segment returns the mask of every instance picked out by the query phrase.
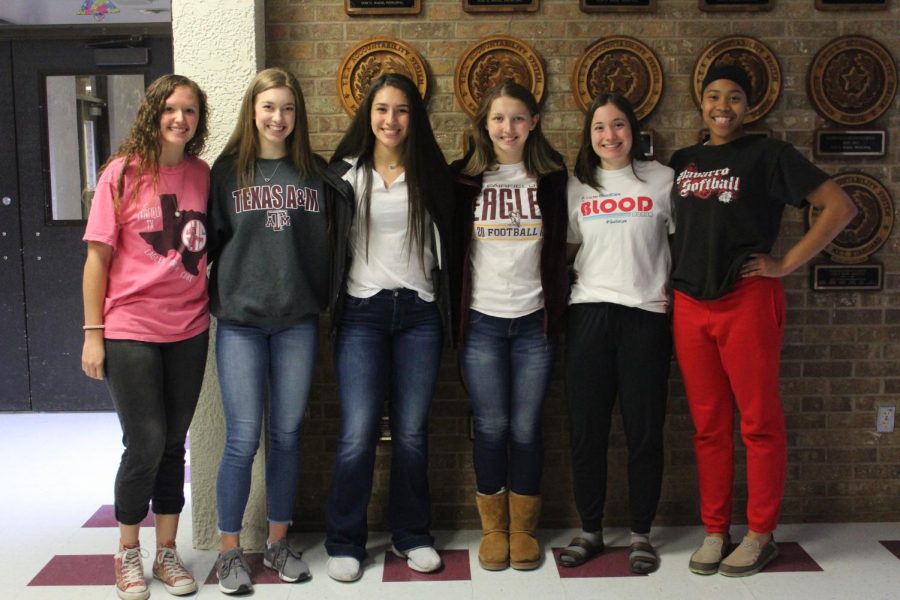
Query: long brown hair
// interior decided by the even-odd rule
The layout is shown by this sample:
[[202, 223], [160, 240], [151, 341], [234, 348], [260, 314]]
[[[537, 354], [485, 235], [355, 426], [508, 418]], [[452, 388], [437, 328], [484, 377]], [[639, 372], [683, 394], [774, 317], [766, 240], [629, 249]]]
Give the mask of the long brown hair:
[[[463, 170], [466, 175], [477, 176], [495, 165], [496, 159], [492, 141], [487, 130], [487, 121], [492, 104], [498, 97], [508, 97], [521, 101], [525, 106], [532, 117], [541, 113], [538, 104], [530, 90], [512, 80], [508, 80], [494, 87], [482, 98], [477, 112], [472, 120], [471, 135], [473, 149]], [[539, 177], [564, 168], [564, 161], [562, 155], [554, 149], [542, 132], [540, 118], [526, 140], [523, 154], [525, 169], [531, 177]]]
[[407, 76], [394, 73], [386, 73], [374, 81], [332, 157], [333, 162], [344, 158], [357, 157], [359, 167], [366, 170], [366, 188], [364, 192], [360, 218], [365, 226], [367, 247], [368, 249], [369, 212], [371, 197], [370, 171], [373, 167], [375, 139], [371, 123], [371, 112], [374, 98], [378, 91], [387, 86], [396, 88], [405, 94], [409, 109], [409, 121], [407, 138], [403, 145], [402, 161], [407, 177], [409, 216], [407, 237], [410, 251], [418, 245], [420, 264], [424, 264], [424, 244], [428, 213], [434, 214], [436, 207], [434, 196], [451, 189], [451, 180], [444, 156], [435, 139], [424, 102], [415, 85]]
[[251, 82], [244, 94], [235, 128], [223, 150], [222, 155], [236, 155], [236, 172], [238, 176], [238, 186], [243, 187], [253, 185], [255, 165], [259, 154], [259, 135], [255, 122], [255, 103], [258, 95], [273, 88], [288, 88], [293, 93], [295, 100], [295, 127], [286, 140], [288, 155], [290, 161], [303, 177], [307, 178], [319, 174], [321, 169], [312, 152], [309, 137], [308, 121], [304, 98], [299, 82], [293, 74], [281, 68], [268, 68], [258, 73]]
[[597, 109], [608, 104], [612, 104], [625, 115], [632, 133], [632, 144], [629, 154], [631, 169], [636, 178], [641, 181], [634, 169], [634, 161], [644, 161], [648, 160], [644, 154], [640, 134], [639, 125], [632, 105], [623, 95], [616, 93], [601, 93], [595, 97], [587, 111], [583, 122], [582, 139], [574, 169], [574, 173], [579, 181], [597, 190], [601, 190], [602, 184], [598, 181], [596, 167], [600, 165], [601, 161], [593, 148], [591, 140], [591, 128], [594, 114]]
[[136, 179], [129, 200], [137, 198], [144, 175], [148, 173], [152, 176], [153, 185], [157, 186], [159, 171], [159, 159], [162, 152], [160, 122], [166, 101], [179, 86], [189, 87], [199, 102], [199, 118], [195, 134], [187, 143], [184, 151], [186, 156], [197, 156], [203, 152], [208, 134], [208, 109], [206, 95], [195, 82], [184, 76], [171, 74], [159, 77], [149, 85], [140, 104], [129, 134], [117, 150], [100, 169], [101, 173], [114, 159], [123, 158], [122, 169], [116, 179], [113, 201], [116, 214], [120, 212], [123, 201], [126, 174], [133, 161], [137, 170], [135, 174]]

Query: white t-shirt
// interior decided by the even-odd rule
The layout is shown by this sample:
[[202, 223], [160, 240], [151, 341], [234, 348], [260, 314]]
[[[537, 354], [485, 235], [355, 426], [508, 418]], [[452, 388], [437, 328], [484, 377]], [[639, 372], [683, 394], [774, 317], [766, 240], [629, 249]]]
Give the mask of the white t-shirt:
[[668, 304], [667, 286], [671, 265], [671, 259], [667, 236], [674, 232], [675, 225], [671, 208], [670, 192], [675, 171], [654, 161], [635, 161], [634, 168], [640, 180], [636, 178], [630, 166], [617, 170], [598, 170], [599, 191], [582, 183], [574, 176], [569, 178], [567, 190], [569, 219], [567, 241], [571, 244], [582, 244], [573, 263], [578, 278], [571, 291], [570, 303], [608, 302], [664, 314]]
[[403, 172], [388, 188], [380, 175], [373, 169], [368, 171], [371, 178], [371, 196], [368, 214], [369, 225], [368, 255], [366, 245], [366, 227], [361, 218], [365, 185], [366, 170], [356, 168], [356, 159], [349, 161], [354, 166], [343, 176], [354, 188], [357, 205], [357, 212], [350, 230], [350, 240], [352, 260], [347, 283], [347, 292], [352, 296], [360, 298], [372, 297], [381, 290], [404, 288], [415, 290], [423, 300], [431, 303], [434, 299], [434, 289], [431, 274], [435, 261], [431, 248], [430, 226], [425, 228], [424, 250], [424, 270], [419, 258], [418, 247], [410, 251], [408, 224], [409, 213], [407, 184]]
[[527, 315], [544, 307], [540, 274], [540, 255], [543, 239], [543, 223], [537, 200], [537, 180], [527, 174], [523, 162], [509, 165], [499, 165], [496, 170], [485, 171], [481, 191], [476, 200], [474, 210], [473, 238], [470, 256], [472, 271], [472, 293], [471, 308], [491, 316], [506, 318], [516, 318]]

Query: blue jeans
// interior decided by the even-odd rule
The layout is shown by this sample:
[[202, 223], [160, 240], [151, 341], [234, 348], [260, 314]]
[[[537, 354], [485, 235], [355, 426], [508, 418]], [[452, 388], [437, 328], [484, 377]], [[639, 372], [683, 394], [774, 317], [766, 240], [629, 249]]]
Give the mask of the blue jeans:
[[226, 440], [217, 480], [218, 527], [222, 533], [236, 534], [240, 532], [250, 489], [252, 463], [258, 448], [265, 404], [268, 394], [268, 448], [266, 470], [267, 517], [271, 523], [291, 523], [298, 478], [300, 430], [311, 384], [318, 340], [318, 316], [308, 318], [293, 326], [278, 328], [255, 327], [222, 320], [218, 321], [216, 355], [226, 429]]
[[330, 556], [350, 556], [363, 561], [367, 536], [367, 507], [371, 496], [376, 450], [384, 401], [390, 398], [391, 450], [391, 468], [388, 510], [388, 521], [394, 545], [403, 551], [425, 545], [434, 545], [430, 534], [431, 506], [427, 475], [427, 416], [435, 389], [442, 354], [442, 330], [439, 312], [435, 303], [422, 301], [413, 290], [382, 290], [371, 298], [347, 297], [343, 316], [338, 328], [335, 351], [336, 372], [341, 413], [341, 429], [327, 510], [327, 530], [326, 549]]
[[522, 317], [511, 319], [495, 317], [471, 310], [462, 348], [459, 354], [463, 375], [469, 393], [474, 419], [474, 433], [473, 458], [478, 492], [490, 495], [505, 487], [520, 495], [539, 495], [543, 456], [541, 429], [541, 410], [552, 372], [556, 343], [546, 338], [544, 331], [544, 311], [540, 310]]

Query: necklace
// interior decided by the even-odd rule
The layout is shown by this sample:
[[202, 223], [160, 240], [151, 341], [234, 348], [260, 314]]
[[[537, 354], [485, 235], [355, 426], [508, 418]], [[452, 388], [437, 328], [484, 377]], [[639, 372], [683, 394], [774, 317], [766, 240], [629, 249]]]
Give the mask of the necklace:
[[258, 161], [256, 164], [257, 168], [265, 183], [269, 183], [270, 181], [275, 175], [277, 171], [281, 164], [281, 160], [278, 160], [277, 164], [269, 177], [266, 177], [262, 170]]

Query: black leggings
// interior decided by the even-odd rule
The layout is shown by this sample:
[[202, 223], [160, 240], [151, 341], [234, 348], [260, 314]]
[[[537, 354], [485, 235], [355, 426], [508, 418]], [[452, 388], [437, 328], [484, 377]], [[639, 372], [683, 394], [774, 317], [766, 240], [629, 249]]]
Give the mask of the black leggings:
[[115, 512], [117, 521], [126, 525], [138, 524], [146, 517], [151, 500], [155, 514], [180, 514], [184, 504], [184, 472], [185, 440], [197, 403], [203, 379], [208, 345], [208, 330], [194, 337], [172, 343], [154, 343], [131, 340], [105, 340], [106, 357], [105, 366], [107, 384], [118, 414], [123, 433], [123, 452], [115, 483]]
[[628, 490], [631, 530], [637, 533], [647, 533], [655, 516], [660, 496], [663, 466], [663, 429], [666, 410], [667, 382], [672, 350], [671, 330], [668, 315], [609, 303], [584, 303], [569, 306], [566, 342], [566, 393], [571, 421], [572, 462], [575, 499], [584, 530], [593, 532], [601, 529], [607, 485], [607, 453], [612, 410], [618, 396], [628, 450]]

